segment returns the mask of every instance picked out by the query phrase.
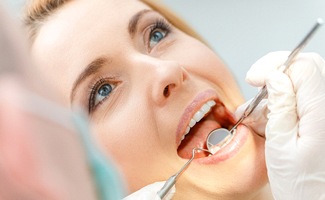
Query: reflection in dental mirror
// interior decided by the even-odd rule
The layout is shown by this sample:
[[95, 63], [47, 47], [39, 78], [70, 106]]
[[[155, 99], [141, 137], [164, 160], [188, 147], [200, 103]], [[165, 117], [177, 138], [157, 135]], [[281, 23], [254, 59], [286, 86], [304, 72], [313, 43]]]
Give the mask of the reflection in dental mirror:
[[236, 129], [233, 129], [230, 131], [224, 128], [219, 128], [221, 129], [216, 129], [209, 133], [206, 143], [208, 149], [211, 154], [214, 154], [231, 141], [236, 131]]

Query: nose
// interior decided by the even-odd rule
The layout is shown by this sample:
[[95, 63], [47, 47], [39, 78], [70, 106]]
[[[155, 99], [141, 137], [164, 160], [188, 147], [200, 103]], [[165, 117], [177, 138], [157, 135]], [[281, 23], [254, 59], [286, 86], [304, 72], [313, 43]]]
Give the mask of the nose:
[[160, 62], [154, 65], [153, 66], [152, 89], [152, 94], [154, 102], [158, 104], [158, 105], [162, 105], [183, 86], [184, 82], [188, 79], [188, 74], [184, 67], [179, 64], [178, 62], [172, 61], [160, 61]]

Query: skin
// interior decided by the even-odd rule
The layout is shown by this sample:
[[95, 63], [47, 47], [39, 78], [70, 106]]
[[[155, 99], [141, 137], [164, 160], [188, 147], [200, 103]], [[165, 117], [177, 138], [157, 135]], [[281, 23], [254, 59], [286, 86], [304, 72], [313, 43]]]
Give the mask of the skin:
[[[66, 105], [73, 107], [77, 105], [89, 111], [89, 95], [92, 86], [101, 79], [112, 86], [113, 90], [106, 99], [102, 101], [88, 114], [92, 124], [92, 132], [105, 153], [114, 159], [121, 170], [131, 193], [153, 182], [165, 180], [181, 168], [186, 161], [177, 154], [176, 132], [184, 111], [195, 97], [209, 90], [213, 90], [230, 111], [234, 112], [237, 106], [244, 102], [232, 75], [216, 54], [202, 43], [171, 26], [171, 32], [158, 42], [152, 41], [149, 46], [150, 28], [157, 19], [164, 19], [159, 13], [153, 11], [144, 3], [134, 0], [80, 0], [67, 3], [48, 19], [41, 28], [32, 47], [32, 54], [43, 76], [52, 83]], [[270, 199], [267, 181], [264, 157], [264, 139], [247, 129], [248, 135], [244, 144], [236, 154], [229, 159], [212, 164], [193, 162], [176, 184], [177, 191], [174, 199], [185, 199], [189, 197], [195, 199]], [[79, 76], [86, 67], [95, 60], [103, 57], [109, 60], [96, 71], [92, 71], [91, 75], [83, 78], [76, 88], [71, 101], [71, 93]], [[141, 10], [148, 10], [141, 17], [133, 34], [128, 33], [128, 26], [130, 19]]]

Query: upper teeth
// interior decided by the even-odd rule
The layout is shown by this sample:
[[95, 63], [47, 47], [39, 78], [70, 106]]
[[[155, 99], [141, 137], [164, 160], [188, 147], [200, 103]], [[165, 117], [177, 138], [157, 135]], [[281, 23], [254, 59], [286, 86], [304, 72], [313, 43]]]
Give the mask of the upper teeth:
[[207, 102], [200, 108], [200, 110], [195, 113], [193, 117], [190, 121], [189, 124], [186, 129], [185, 133], [182, 138], [181, 141], [185, 138], [185, 136], [189, 133], [191, 128], [205, 116], [205, 115], [212, 109], [210, 108], [217, 104], [216, 103], [214, 100], [211, 100]]

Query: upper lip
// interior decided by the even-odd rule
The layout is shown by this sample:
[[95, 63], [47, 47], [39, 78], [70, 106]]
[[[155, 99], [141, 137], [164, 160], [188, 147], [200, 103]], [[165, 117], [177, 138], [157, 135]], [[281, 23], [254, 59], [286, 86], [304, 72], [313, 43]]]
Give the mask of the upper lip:
[[179, 145], [184, 134], [185, 134], [186, 128], [196, 112], [207, 102], [210, 100], [218, 100], [218, 97], [215, 91], [213, 90], [207, 90], [205, 91], [200, 93], [188, 104], [183, 113], [180, 119], [180, 121], [178, 125], [176, 136], [176, 142], [177, 146]]

